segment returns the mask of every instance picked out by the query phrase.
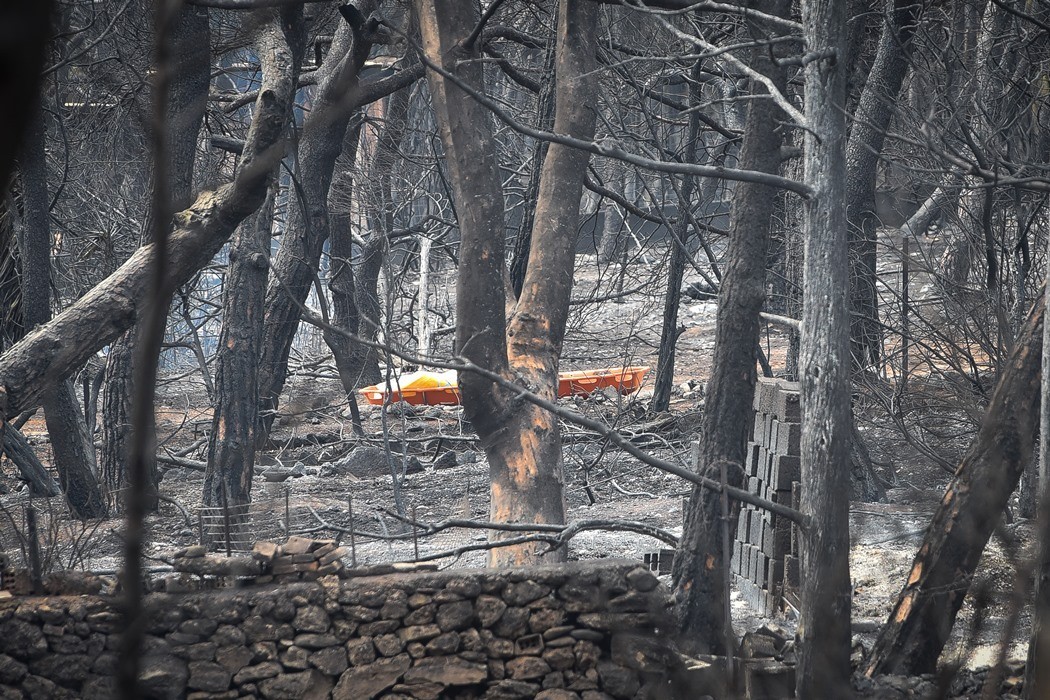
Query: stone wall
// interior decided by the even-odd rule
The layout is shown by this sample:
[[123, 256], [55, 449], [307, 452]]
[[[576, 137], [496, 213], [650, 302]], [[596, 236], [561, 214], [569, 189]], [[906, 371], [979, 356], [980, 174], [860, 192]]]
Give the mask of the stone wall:
[[[342, 579], [331, 575], [319, 581], [177, 594], [158, 593], [147, 596], [148, 634], [143, 650], [142, 683], [149, 698], [334, 698], [339, 700], [469, 698], [524, 698], [569, 699], [701, 697], [705, 693], [687, 689], [690, 677], [668, 642], [669, 596], [652, 573], [627, 561], [600, 561], [502, 570], [464, 570]], [[113, 678], [120, 621], [114, 599], [97, 596], [14, 598], [0, 605], [0, 698], [114, 698]]]

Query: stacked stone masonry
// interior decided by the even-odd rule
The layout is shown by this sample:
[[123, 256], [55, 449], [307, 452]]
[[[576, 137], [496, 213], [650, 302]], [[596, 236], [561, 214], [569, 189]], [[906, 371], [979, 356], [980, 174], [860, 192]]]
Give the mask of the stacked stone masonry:
[[[698, 697], [669, 641], [670, 598], [652, 573], [628, 561], [604, 561], [511, 569], [401, 574], [363, 578], [324, 577], [318, 581], [185, 593], [155, 593], [147, 596], [147, 636], [142, 651], [141, 683], [146, 698], [232, 698], [369, 700], [431, 700], [439, 698], [536, 698], [551, 700]], [[0, 604], [0, 698], [112, 698], [121, 623], [115, 599], [100, 595], [12, 598]]]
[[[801, 473], [800, 446], [801, 424], [799, 384], [785, 380], [760, 378], [755, 389], [753, 438], [749, 443], [746, 469], [747, 487], [750, 492], [772, 502], [797, 508], [798, 484]], [[798, 559], [790, 522], [767, 511], [744, 503], [739, 514], [733, 552], [732, 569], [738, 588], [749, 603], [761, 613], [769, 614], [780, 608], [784, 595], [790, 599], [798, 584]]]

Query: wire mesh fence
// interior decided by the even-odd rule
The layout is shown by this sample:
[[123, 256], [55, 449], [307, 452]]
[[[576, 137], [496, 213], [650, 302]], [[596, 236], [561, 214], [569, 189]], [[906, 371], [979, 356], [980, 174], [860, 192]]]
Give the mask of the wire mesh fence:
[[213, 507], [202, 506], [197, 509], [197, 526], [199, 541], [213, 551], [230, 554], [250, 552], [257, 541], [281, 541], [292, 535], [308, 535], [315, 537], [337, 536], [320, 527], [309, 503], [300, 497], [294, 497], [289, 487], [259, 489], [252, 503]]

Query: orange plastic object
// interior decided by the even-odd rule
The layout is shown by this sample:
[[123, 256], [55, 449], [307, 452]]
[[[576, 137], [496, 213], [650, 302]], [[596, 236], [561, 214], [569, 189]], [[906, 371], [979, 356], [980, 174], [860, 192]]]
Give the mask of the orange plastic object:
[[[393, 384], [400, 387], [400, 391], [394, 389], [391, 393], [391, 402], [403, 401], [415, 405], [460, 405], [460, 396], [455, 372], [430, 372], [422, 371], [403, 375]], [[375, 385], [359, 390], [369, 403], [376, 405], [382, 405], [386, 396], [385, 385]]]
[[558, 393], [559, 397], [565, 397], [573, 395], [588, 396], [592, 393], [601, 389], [612, 388], [625, 395], [638, 390], [641, 386], [644, 376], [649, 372], [649, 367], [627, 367], [563, 372], [559, 374], [559, 386]]
[[[644, 377], [649, 372], [649, 367], [628, 367], [562, 372], [559, 376], [559, 398], [573, 395], [588, 396], [598, 390], [612, 388], [625, 395], [635, 392], [641, 387]], [[447, 374], [432, 375], [428, 373], [416, 373], [401, 377], [401, 390], [393, 390], [390, 395], [390, 402], [404, 401], [413, 405], [459, 405], [461, 401], [458, 386], [449, 380]], [[383, 405], [387, 393], [382, 385], [374, 385], [358, 391], [371, 405]]]

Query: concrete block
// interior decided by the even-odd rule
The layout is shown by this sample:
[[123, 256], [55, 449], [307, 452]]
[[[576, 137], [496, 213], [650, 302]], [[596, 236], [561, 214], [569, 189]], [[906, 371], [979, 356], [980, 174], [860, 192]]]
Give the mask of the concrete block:
[[762, 548], [764, 553], [769, 557], [775, 559], [779, 559], [791, 553], [791, 528], [785, 520], [764, 531]]
[[774, 491], [790, 491], [792, 483], [800, 481], [801, 475], [801, 458], [796, 456], [784, 455], [780, 454], [773, 457], [772, 462], [771, 475], [768, 480], [771, 484]]
[[797, 383], [784, 382], [776, 396], [775, 404], [769, 412], [782, 422], [797, 423], [801, 422], [801, 416], [800, 393], [796, 390], [791, 390], [790, 385], [797, 385]]
[[759, 399], [759, 403], [758, 410], [767, 414], [771, 414], [775, 411], [778, 401], [778, 397], [780, 389], [780, 380], [773, 378], [769, 378], [761, 377], [756, 386], [756, 393]]
[[762, 529], [763, 523], [761, 516], [752, 518], [748, 539], [748, 542], [753, 545], [760, 547], [761, 545]]
[[756, 476], [759, 463], [759, 455], [761, 447], [757, 442], [752, 441], [747, 444], [747, 468], [745, 471], [748, 476]]
[[779, 387], [779, 383], [776, 378], [758, 377], [756, 384], [753, 405], [756, 412], [763, 413], [768, 413], [767, 408], [775, 404], [775, 397]]
[[784, 582], [785, 588], [798, 591], [800, 586], [800, 559], [796, 556], [788, 556], [784, 558]]
[[751, 578], [760, 588], [765, 587], [768, 569], [768, 558], [757, 548], [754, 555], [755, 559]]
[[765, 445], [765, 434], [767, 429], [766, 424], [766, 415], [761, 413], [754, 414], [754, 419], [752, 431], [752, 440], [761, 445]]
[[744, 600], [751, 606], [757, 610], [762, 605], [761, 598], [761, 590], [750, 579], [742, 579], [739, 583], [739, 589]]
[[778, 419], [777, 434], [775, 444], [776, 451], [780, 454], [789, 455], [800, 455], [801, 424], [796, 422], [783, 422]]

